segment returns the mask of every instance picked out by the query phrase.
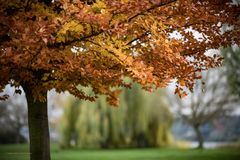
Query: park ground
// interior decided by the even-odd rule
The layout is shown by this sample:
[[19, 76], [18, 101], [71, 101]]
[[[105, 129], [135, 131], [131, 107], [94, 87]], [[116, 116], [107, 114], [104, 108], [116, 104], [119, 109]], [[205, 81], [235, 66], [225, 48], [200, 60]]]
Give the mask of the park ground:
[[[240, 149], [210, 149], [206, 150], [188, 149], [137, 149], [103, 150], [85, 150], [73, 149], [63, 150], [58, 148], [57, 145], [53, 145], [51, 151], [52, 160], [240, 160]], [[29, 160], [28, 145], [0, 145], [0, 160]]]

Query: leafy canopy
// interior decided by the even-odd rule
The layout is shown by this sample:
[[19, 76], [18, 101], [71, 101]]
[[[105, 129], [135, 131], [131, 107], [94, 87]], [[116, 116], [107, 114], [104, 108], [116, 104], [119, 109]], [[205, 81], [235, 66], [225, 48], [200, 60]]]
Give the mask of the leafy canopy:
[[[124, 81], [124, 77], [129, 77], [140, 84], [146, 89], [167, 86], [173, 79], [177, 81], [176, 92], [181, 96], [185, 95], [184, 87], [192, 90], [195, 79], [200, 79], [199, 72], [221, 64], [221, 59], [218, 55], [210, 56], [204, 54], [206, 50], [234, 43], [239, 43], [239, 13], [240, 7], [232, 4], [231, 0], [205, 0], [201, 1], [195, 0], [53, 0], [1, 0], [0, 11], [0, 89], [3, 89], [6, 84], [10, 84], [16, 88], [16, 93], [20, 93], [19, 86], [29, 86], [35, 100], [44, 101], [47, 90], [54, 88], [59, 92], [66, 91], [82, 99], [94, 100], [98, 94], [104, 94], [108, 96], [108, 101], [115, 105], [119, 91], [115, 89], [121, 86], [130, 86]], [[87, 95], [77, 86], [91, 86], [94, 95]], [[222, 33], [221, 28], [225, 23], [235, 28]], [[202, 34], [201, 39], [195, 37], [193, 30]], [[182, 38], [171, 36], [175, 33], [179, 34]]]

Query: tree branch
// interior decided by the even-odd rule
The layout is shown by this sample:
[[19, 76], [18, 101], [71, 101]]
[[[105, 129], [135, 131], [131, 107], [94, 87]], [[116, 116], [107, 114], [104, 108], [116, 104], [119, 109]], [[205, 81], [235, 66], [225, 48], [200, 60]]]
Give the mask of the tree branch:
[[143, 15], [148, 12], [157, 8], [170, 4], [175, 2], [178, 0], [171, 0], [169, 1], [164, 3], [160, 3], [152, 6], [146, 10], [142, 11], [141, 12], [134, 15], [129, 18], [128, 21], [130, 21], [137, 17], [141, 15]]
[[[79, 41], [80, 41], [91, 38], [92, 37], [97, 36], [104, 32], [103, 30], [99, 30], [99, 31], [86, 36], [80, 37], [82, 38], [77, 38], [66, 42], [62, 42], [56, 43], [49, 45], [49, 47], [53, 47], [54, 45], [54, 47], [67, 46]], [[147, 9], [136, 14], [127, 19], [126, 22], [128, 22], [134, 19], [140, 15], [142, 15], [150, 11], [159, 7], [161, 7], [175, 2], [178, 0], [171, 0], [169, 1], [164, 3], [160, 3], [152, 6], [149, 8], [147, 8]], [[142, 37], [143, 37], [149, 34], [148, 32], [145, 32], [143, 35], [130, 41], [130, 42], [127, 43], [130, 44], [135, 41]], [[125, 22], [124, 20], [123, 24]]]

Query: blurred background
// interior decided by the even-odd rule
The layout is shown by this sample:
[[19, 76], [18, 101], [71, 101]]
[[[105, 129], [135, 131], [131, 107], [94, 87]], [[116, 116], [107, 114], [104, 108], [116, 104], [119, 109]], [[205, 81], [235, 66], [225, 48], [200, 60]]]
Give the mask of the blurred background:
[[[202, 73], [202, 79], [197, 81], [193, 93], [189, 93], [188, 96], [181, 99], [174, 95], [174, 81], [167, 89], [159, 89], [153, 92], [147, 92], [141, 89], [140, 85], [134, 84], [131, 89], [124, 89], [120, 97], [120, 107], [115, 107], [109, 106], [105, 100], [105, 96], [101, 96], [96, 102], [83, 101], [75, 98], [67, 93], [58, 94], [53, 90], [49, 91], [48, 96], [48, 108], [50, 128], [51, 143], [56, 144], [62, 149], [71, 148], [94, 149], [133, 148], [167, 148], [171, 147], [176, 148], [213, 148], [223, 146], [240, 147], [240, 77], [240, 49], [236, 45], [226, 49], [221, 49], [221, 53], [225, 58], [223, 66]], [[26, 104], [25, 95], [16, 95], [10, 86], [6, 86], [5, 92], [12, 96], [6, 101], [0, 101], [0, 144], [11, 144], [28, 143], [27, 105]], [[217, 50], [210, 52], [220, 52]]]

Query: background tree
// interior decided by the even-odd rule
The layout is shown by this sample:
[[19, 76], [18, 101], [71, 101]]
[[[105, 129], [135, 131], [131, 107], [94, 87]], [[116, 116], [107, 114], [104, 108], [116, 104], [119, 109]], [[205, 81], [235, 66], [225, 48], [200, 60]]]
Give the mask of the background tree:
[[176, 108], [175, 110], [177, 115], [193, 127], [194, 131], [195, 131], [198, 142], [198, 148], [203, 148], [204, 141], [203, 136], [201, 132], [201, 126], [217, 118], [229, 115], [233, 112], [239, 102], [239, 98], [235, 95], [231, 93], [230, 88], [228, 84], [225, 68], [219, 68], [214, 70], [211, 70], [204, 74], [202, 79], [205, 83], [198, 81], [193, 93], [189, 95], [189, 99], [184, 101], [176, 97], [173, 99], [169, 99], [172, 103]]
[[146, 131], [147, 133], [147, 139], [150, 147], [166, 147], [171, 146], [173, 139], [172, 135], [170, 134], [173, 121], [173, 116], [169, 109], [170, 105], [168, 101], [167, 103], [167, 96], [168, 96], [165, 90], [158, 90], [158, 91], [153, 94], [155, 94], [154, 96], [148, 93], [146, 99], [149, 101], [147, 106], [148, 120], [147, 125], [148, 127]]
[[62, 121], [62, 128], [63, 132], [62, 136], [63, 142], [63, 147], [67, 147], [76, 146], [78, 141], [77, 138], [77, 134], [76, 123], [78, 118], [79, 112], [79, 107], [81, 104], [82, 103], [78, 100], [74, 100], [74, 101], [71, 99], [73, 102], [74, 103], [67, 102], [71, 104], [69, 105], [64, 105], [68, 107], [65, 107], [64, 110], [64, 119]]
[[240, 50], [239, 46], [235, 46], [237, 45], [227, 48], [222, 48], [221, 51], [224, 57], [224, 63], [226, 67], [227, 71], [226, 74], [227, 72], [228, 77], [228, 81], [231, 87], [231, 91], [234, 93], [239, 95], [240, 97]]
[[123, 100], [126, 104], [126, 120], [125, 120], [127, 136], [130, 141], [130, 146], [137, 147], [135, 146], [141, 147], [145, 147], [148, 145], [147, 142], [147, 137], [146, 132], [148, 128], [148, 120], [147, 107], [150, 107], [148, 102], [147, 101], [146, 97], [139, 86], [135, 84], [132, 88], [131, 90], [124, 90], [123, 96], [122, 98]]
[[[199, 72], [208, 68], [219, 65], [221, 60], [218, 56], [210, 57], [203, 53], [208, 49], [226, 45], [230, 43], [239, 43], [239, 7], [232, 5], [231, 0], [214, 1], [210, 0], [199, 1], [193, 0], [136, 0], [132, 1], [122, 0], [98, 0], [86, 3], [82, 1], [62, 0], [51, 1], [47, 0], [2, 0], [0, 4], [0, 80], [0, 87], [1, 91], [8, 83], [14, 86], [16, 93], [21, 93], [20, 86], [24, 89], [28, 103], [28, 117], [29, 123], [31, 160], [50, 160], [49, 145], [49, 138], [47, 108], [47, 91], [53, 88], [58, 92], [67, 91], [81, 99], [94, 100], [98, 94], [105, 94], [109, 103], [116, 105], [118, 92], [112, 87], [127, 86], [123, 80], [124, 75], [130, 77], [147, 89], [154, 87], [163, 87], [169, 84], [171, 79], [177, 79], [176, 93], [182, 96], [186, 94], [183, 90], [183, 85], [192, 90], [195, 79], [199, 79]], [[78, 89], [79, 85], [92, 87], [94, 95], [90, 96]], [[221, 25], [225, 23], [234, 26], [234, 30], [227, 31], [223, 34], [219, 34]], [[192, 32], [187, 32], [186, 28], [191, 28], [204, 35], [201, 41], [195, 39]], [[168, 36], [175, 31], [185, 38], [177, 40]], [[6, 99], [8, 95], [3, 95], [0, 99]]]
[[[68, 147], [71, 141], [70, 138], [66, 139], [65, 137], [71, 137], [69, 133], [73, 133], [72, 130], [77, 131], [77, 137], [75, 137], [78, 141], [77, 146], [83, 148], [112, 148], [135, 147], [165, 147], [171, 145], [171, 135], [169, 131], [171, 127], [172, 120], [172, 116], [168, 109], [168, 103], [164, 100], [166, 95], [163, 90], [152, 93], [152, 94], [142, 91], [139, 85], [134, 84], [131, 90], [127, 89], [124, 89], [120, 97], [120, 108], [114, 109], [110, 108], [103, 96], [98, 99], [96, 103], [90, 102], [80, 102], [76, 100], [69, 101], [69, 106], [64, 107], [63, 121], [69, 121], [70, 117], [76, 117], [73, 119], [78, 119], [76, 123], [66, 123], [67, 127], [65, 126], [62, 130], [64, 141], [63, 145]], [[71, 106], [78, 107], [78, 114], [74, 114], [77, 112], [69, 112]], [[70, 129], [72, 125], [75, 129]]]
[[21, 130], [25, 127], [27, 127], [27, 107], [25, 99], [23, 99], [23, 97], [19, 95], [14, 95], [6, 101], [1, 101], [0, 104], [0, 124], [1, 128], [0, 135], [0, 143], [22, 143], [27, 141], [26, 137], [23, 137], [25, 136], [21, 134]]

